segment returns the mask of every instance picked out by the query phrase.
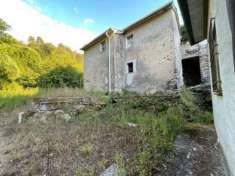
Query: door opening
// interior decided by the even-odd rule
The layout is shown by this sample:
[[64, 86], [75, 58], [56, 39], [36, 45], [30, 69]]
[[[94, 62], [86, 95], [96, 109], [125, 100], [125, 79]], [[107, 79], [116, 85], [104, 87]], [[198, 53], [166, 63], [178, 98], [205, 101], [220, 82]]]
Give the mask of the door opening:
[[201, 84], [201, 76], [200, 65], [200, 61], [199, 57], [193, 57], [195, 58], [184, 59], [182, 60], [183, 72], [184, 82], [187, 87], [189, 87]]

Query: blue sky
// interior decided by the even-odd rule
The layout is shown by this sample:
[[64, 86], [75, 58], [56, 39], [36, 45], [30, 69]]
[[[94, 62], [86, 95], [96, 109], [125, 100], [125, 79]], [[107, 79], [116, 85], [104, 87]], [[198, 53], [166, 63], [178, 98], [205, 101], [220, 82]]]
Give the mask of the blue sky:
[[9, 33], [21, 41], [26, 42], [29, 36], [35, 36], [33, 37], [41, 36], [45, 41], [50, 42], [56, 45], [62, 43], [70, 47], [74, 50], [79, 51], [81, 47], [93, 39], [98, 35], [109, 27], [113, 27], [118, 29], [122, 29], [159, 8], [171, 0], [95, 0], [0, 0], [0, 18], [1, 18], [11, 25], [12, 29]]
[[165, 0], [112, 0], [61, 0], [57, 1], [51, 0], [26, 0], [26, 2], [31, 3], [31, 5], [39, 7], [45, 15], [47, 15], [57, 20], [62, 21], [67, 24], [76, 27], [82, 27], [87, 28], [95, 32], [99, 33], [103, 31], [109, 27], [115, 27], [121, 29], [125, 27], [160, 7], [170, 1]]

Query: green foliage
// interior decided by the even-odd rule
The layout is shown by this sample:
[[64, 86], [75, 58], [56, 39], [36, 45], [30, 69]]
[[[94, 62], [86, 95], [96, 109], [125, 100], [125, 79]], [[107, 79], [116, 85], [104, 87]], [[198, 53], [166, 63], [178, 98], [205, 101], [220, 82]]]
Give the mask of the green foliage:
[[19, 106], [21, 106], [27, 102], [29, 97], [27, 96], [18, 95], [16, 96], [4, 97], [0, 97], [0, 109], [9, 110], [11, 110]]
[[0, 54], [0, 87], [3, 87], [4, 83], [8, 82], [12, 82], [12, 81], [16, 80], [16, 79], [19, 75], [19, 69], [17, 65], [13, 59], [7, 55], [3, 54]]
[[182, 43], [187, 43], [185, 42], [189, 41], [189, 36], [185, 26], [181, 26], [180, 28], [181, 40]]
[[38, 80], [38, 86], [42, 88], [51, 88], [68, 87], [74, 87], [72, 88], [78, 87], [82, 87], [82, 74], [76, 71], [77, 70], [70, 66], [66, 67], [59, 67], [46, 74], [39, 77]]
[[11, 110], [16, 107], [24, 105], [30, 98], [28, 97], [31, 97], [37, 94], [38, 93], [38, 89], [36, 88], [32, 88], [30, 89], [26, 88], [26, 89], [21, 86], [15, 82], [13, 82], [5, 85], [0, 91], [0, 109], [5, 108], [3, 109]]
[[10, 25], [8, 25], [5, 21], [0, 18], [0, 36], [2, 34], [11, 28]]
[[5, 44], [3, 43], [10, 44], [20, 44], [20, 42], [15, 39], [15, 38], [8, 34], [4, 33], [1, 35], [0, 36], [0, 44]]
[[137, 154], [134, 160], [134, 164], [127, 163], [127, 166], [132, 165], [134, 169], [128, 168], [128, 172], [131, 170], [132, 175], [148, 176], [153, 174], [155, 168], [161, 164], [168, 152], [172, 149], [174, 140], [176, 136], [182, 132], [185, 123], [183, 118], [183, 110], [178, 98], [174, 95], [165, 95], [162, 93], [157, 93], [153, 95], [148, 95], [140, 96], [134, 93], [123, 92], [125, 94], [113, 95], [112, 101], [115, 104], [110, 104], [104, 109], [105, 116], [111, 117], [115, 123], [117, 123], [123, 128], [128, 127], [128, 123], [133, 123], [137, 125], [137, 134], [138, 138], [136, 139], [138, 144]]
[[[2, 89], [10, 83], [14, 82], [25, 88], [31, 88], [37, 87], [37, 80], [40, 79], [40, 86], [45, 87], [62, 87], [66, 86], [71, 87], [81, 87], [82, 83], [83, 61], [83, 56], [80, 54], [73, 51], [69, 48], [61, 44], [57, 47], [50, 43], [45, 43], [41, 37], [33, 38], [35, 37], [29, 37], [28, 41], [28, 45], [26, 45], [17, 40], [13, 37], [5, 32], [11, 28], [4, 20], [0, 19], [0, 89]], [[73, 76], [70, 79], [69, 76]]]
[[124, 157], [122, 153], [116, 153], [114, 158], [115, 160], [116, 165], [117, 163], [117, 169], [118, 167], [117, 171], [118, 170], [117, 176], [125, 176], [126, 174], [125, 162]]
[[197, 114], [193, 120], [195, 122], [201, 123], [204, 124], [213, 124], [214, 120], [213, 117], [213, 113], [211, 112], [205, 111], [201, 111], [203, 112], [198, 113], [198, 116]]
[[37, 87], [37, 81], [33, 78], [29, 78], [31, 77], [23, 75], [19, 77], [16, 79], [16, 81], [17, 83], [25, 88], [33, 88]]
[[151, 159], [152, 155], [149, 151], [144, 151], [140, 153], [139, 152], [137, 166], [137, 171], [139, 176], [147, 176], [152, 175], [152, 169], [154, 166]]
[[190, 121], [202, 123], [209, 124], [213, 123], [213, 116], [212, 112], [205, 110], [200, 107], [199, 106], [199, 102], [198, 104], [197, 99], [192, 93], [192, 92], [185, 88], [184, 87], [181, 91], [181, 101], [183, 110], [183, 114], [184, 118], [189, 120]]

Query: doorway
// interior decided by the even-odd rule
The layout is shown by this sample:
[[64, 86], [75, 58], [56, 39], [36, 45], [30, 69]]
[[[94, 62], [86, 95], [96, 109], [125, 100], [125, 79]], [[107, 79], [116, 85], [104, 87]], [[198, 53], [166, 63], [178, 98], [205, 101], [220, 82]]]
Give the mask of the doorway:
[[198, 57], [193, 57], [195, 58], [184, 59], [182, 60], [183, 72], [184, 82], [187, 87], [196, 86], [194, 85], [199, 85], [201, 82], [201, 77], [200, 62], [200, 58]]

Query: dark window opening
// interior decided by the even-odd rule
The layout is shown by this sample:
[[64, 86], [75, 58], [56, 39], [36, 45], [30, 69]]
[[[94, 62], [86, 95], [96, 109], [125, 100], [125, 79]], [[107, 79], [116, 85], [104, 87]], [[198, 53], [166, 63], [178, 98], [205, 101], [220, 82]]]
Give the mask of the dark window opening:
[[104, 41], [100, 43], [100, 52], [101, 52], [105, 51], [106, 47], [106, 45], [105, 41]]
[[127, 44], [126, 42], [126, 48], [129, 48], [133, 46], [133, 34], [132, 34], [128, 36], [127, 37], [127, 42], [126, 40]]
[[133, 73], [134, 71], [134, 67], [133, 62], [131, 62], [127, 64], [128, 68], [128, 73]]
[[199, 57], [195, 57], [195, 58], [186, 59], [182, 60], [183, 72], [184, 82], [187, 87], [189, 87], [201, 84], [201, 77], [200, 64]]

